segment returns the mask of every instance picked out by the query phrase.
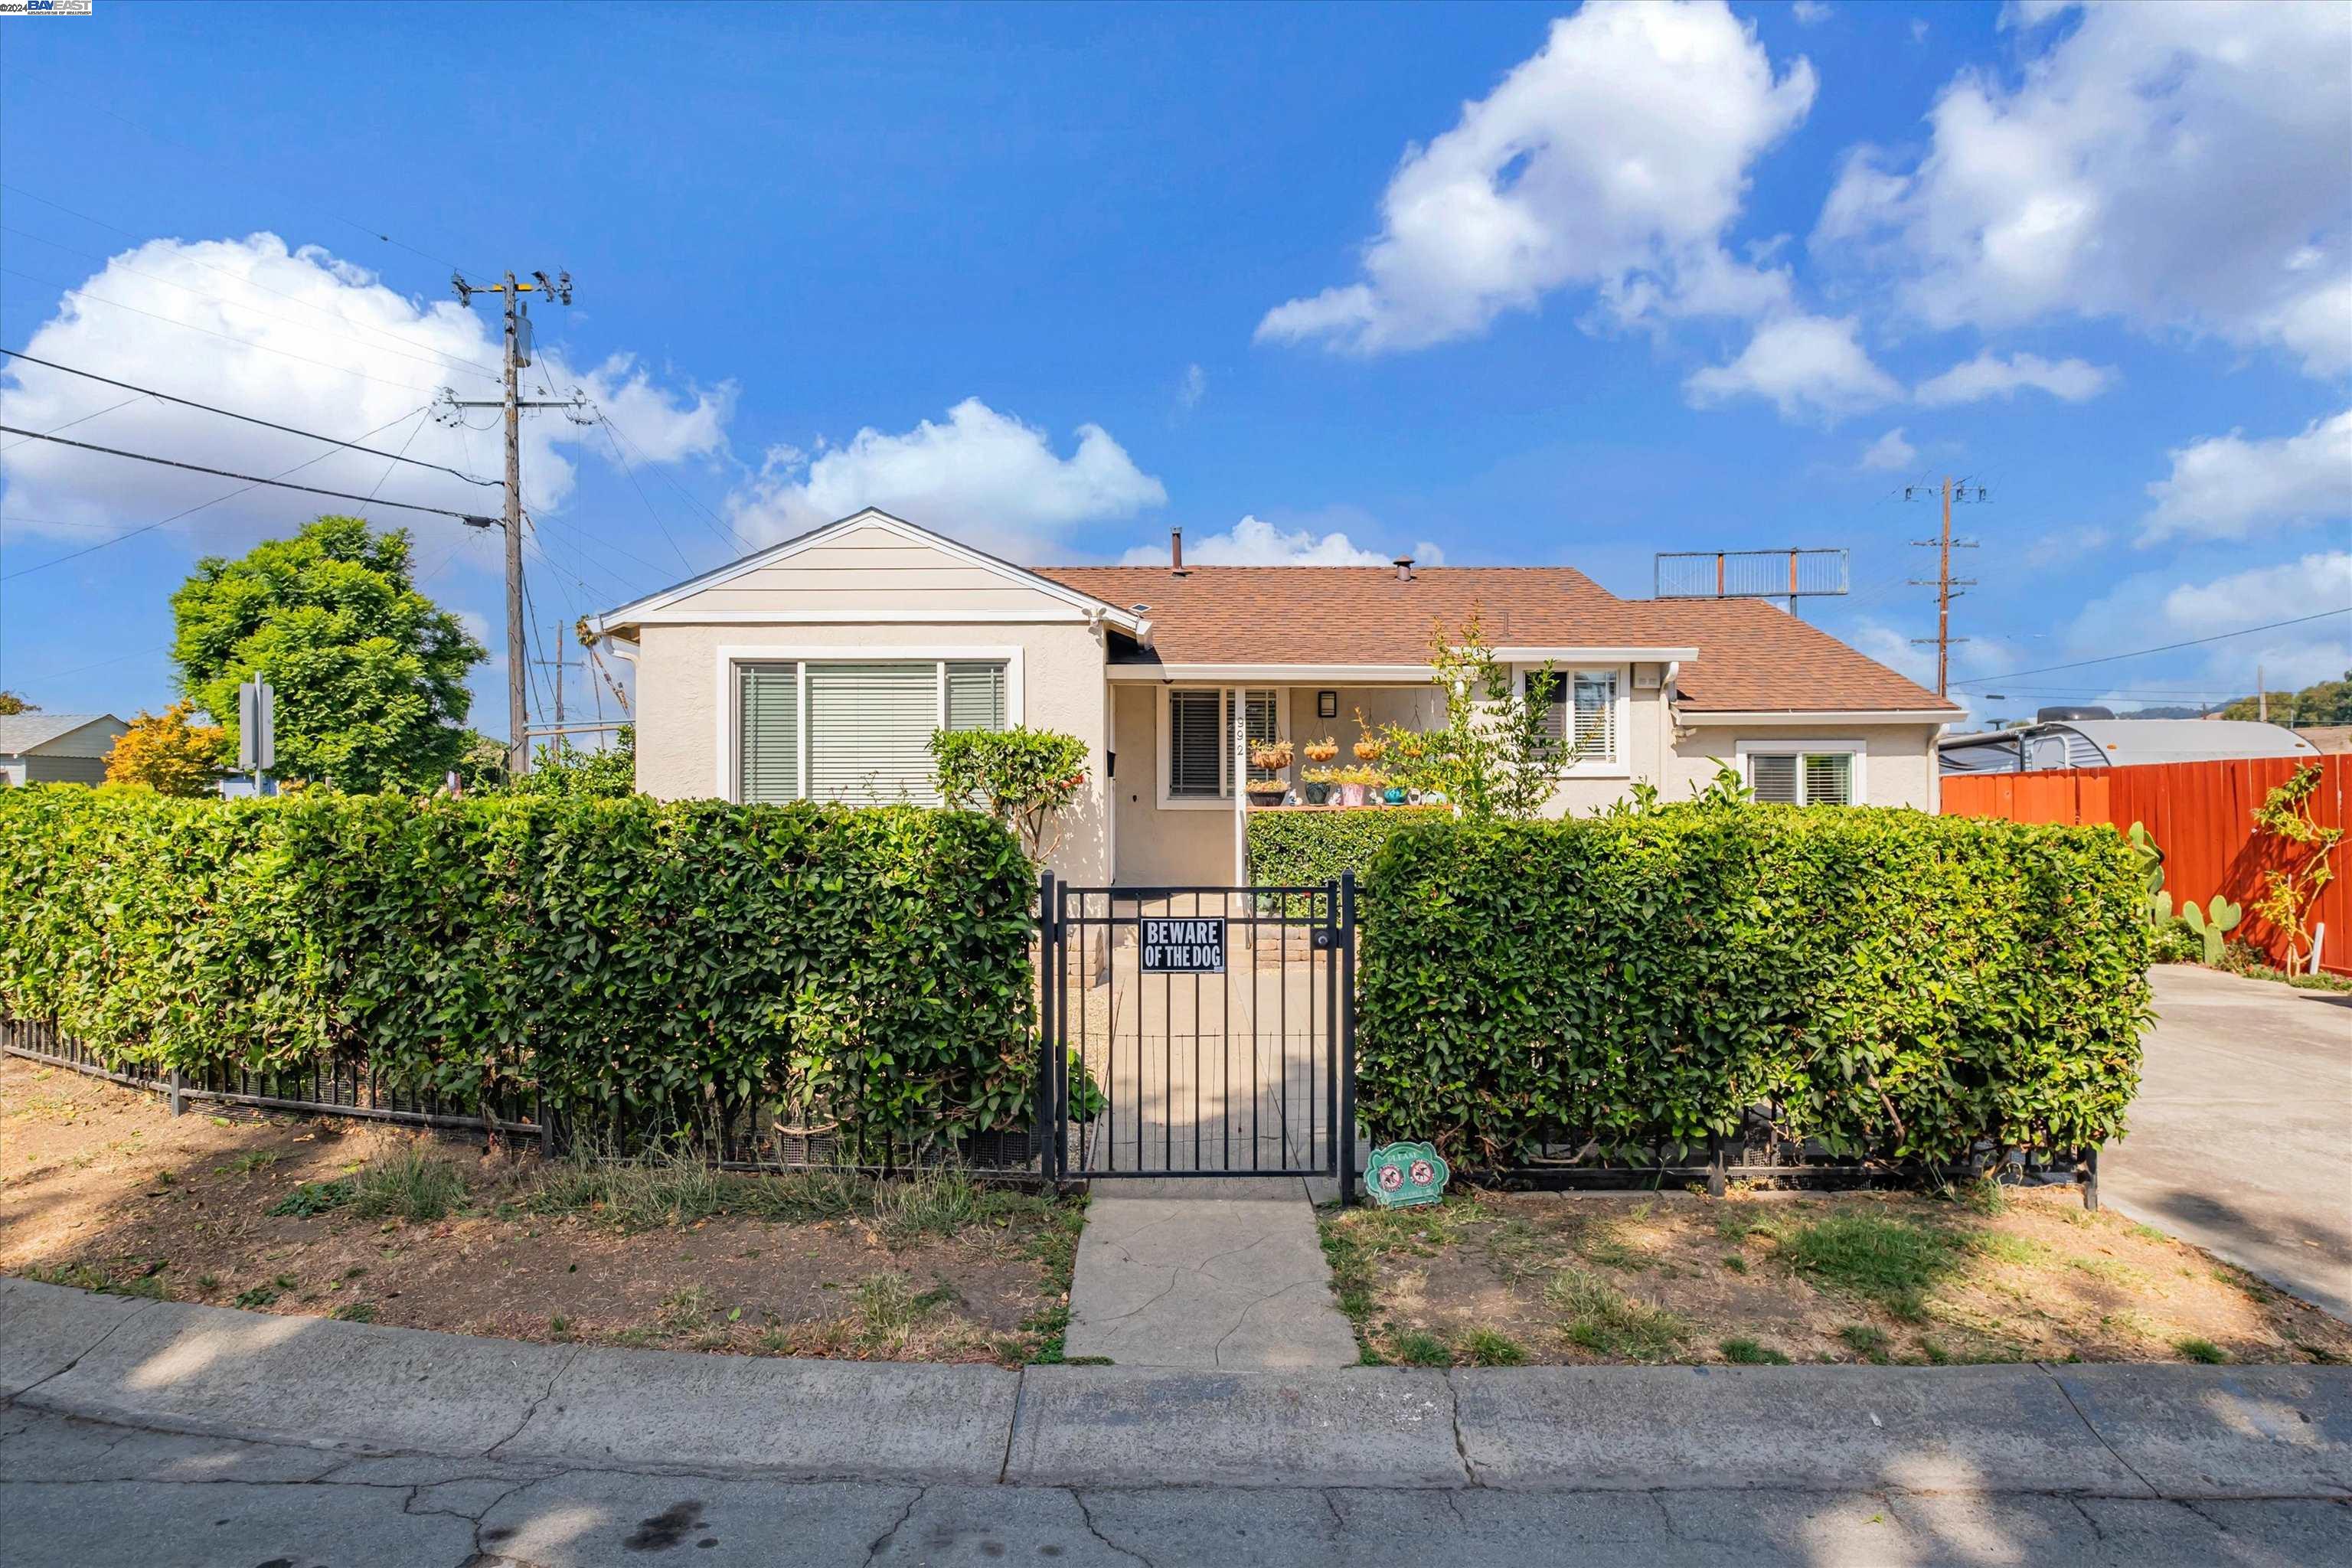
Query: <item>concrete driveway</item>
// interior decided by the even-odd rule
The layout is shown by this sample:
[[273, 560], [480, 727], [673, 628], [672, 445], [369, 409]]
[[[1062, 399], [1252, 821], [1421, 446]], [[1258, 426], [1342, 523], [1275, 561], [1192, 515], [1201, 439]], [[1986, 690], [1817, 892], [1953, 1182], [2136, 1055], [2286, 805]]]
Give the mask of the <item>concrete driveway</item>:
[[2158, 965], [2151, 973], [2159, 1019], [2146, 1039], [2142, 1089], [2129, 1114], [2126, 1136], [2101, 1154], [2101, 1196], [2118, 1210], [2207, 1249], [2347, 1320], [2352, 1320], [2352, 993], [2305, 991], [2190, 966]]

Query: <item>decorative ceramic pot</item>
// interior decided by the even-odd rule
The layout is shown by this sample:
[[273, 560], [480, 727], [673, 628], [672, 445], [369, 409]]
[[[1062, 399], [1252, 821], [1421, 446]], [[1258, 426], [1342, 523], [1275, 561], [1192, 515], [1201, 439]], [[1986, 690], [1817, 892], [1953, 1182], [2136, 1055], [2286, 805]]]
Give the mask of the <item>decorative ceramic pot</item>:
[[1407, 793], [1403, 788], [1397, 786], [1389, 786], [1382, 792], [1386, 804], [1393, 805], [1406, 804]]
[[1287, 788], [1278, 782], [1267, 783], [1253, 783], [1245, 789], [1252, 805], [1268, 807], [1281, 805]]
[[1340, 785], [1342, 805], [1350, 807], [1360, 806], [1365, 804], [1366, 785], [1350, 783]]
[[1331, 787], [1328, 783], [1310, 782], [1304, 785], [1307, 803], [1311, 805], [1323, 805], [1327, 804]]

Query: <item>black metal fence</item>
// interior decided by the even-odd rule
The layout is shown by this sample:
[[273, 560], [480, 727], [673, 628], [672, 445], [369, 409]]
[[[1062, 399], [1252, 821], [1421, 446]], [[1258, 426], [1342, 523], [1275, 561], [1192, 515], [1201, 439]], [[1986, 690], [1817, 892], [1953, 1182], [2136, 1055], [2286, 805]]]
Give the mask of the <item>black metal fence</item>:
[[177, 1115], [190, 1103], [210, 1103], [381, 1121], [528, 1141], [551, 1156], [583, 1152], [625, 1155], [656, 1148], [698, 1153], [722, 1169], [757, 1173], [820, 1169], [886, 1173], [950, 1165], [1009, 1178], [1041, 1174], [1035, 1142], [1027, 1128], [977, 1132], [948, 1131], [928, 1140], [861, 1134], [856, 1129], [857, 1084], [844, 1084], [818, 1113], [788, 1122], [755, 1101], [714, 1095], [688, 1100], [653, 1112], [639, 1110], [625, 1119], [558, 1113], [533, 1093], [493, 1094], [486, 1117], [480, 1097], [449, 1098], [400, 1084], [361, 1064], [332, 1060], [266, 1074], [216, 1067], [197, 1074], [112, 1068], [86, 1044], [62, 1034], [52, 1022], [0, 1016], [0, 1052], [163, 1096]]

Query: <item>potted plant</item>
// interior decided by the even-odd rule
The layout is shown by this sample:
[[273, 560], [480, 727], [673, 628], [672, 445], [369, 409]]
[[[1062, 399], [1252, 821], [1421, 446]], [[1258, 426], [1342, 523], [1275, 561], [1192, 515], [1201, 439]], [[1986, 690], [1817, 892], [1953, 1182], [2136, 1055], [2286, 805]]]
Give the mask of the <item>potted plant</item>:
[[[1328, 804], [1339, 782], [1338, 775], [1344, 770], [1329, 767], [1311, 767], [1303, 771], [1302, 777], [1307, 805], [1319, 806]], [[1311, 744], [1307, 750], [1312, 756], [1314, 748]]]
[[1352, 745], [1352, 752], [1360, 762], [1369, 764], [1379, 762], [1388, 749], [1388, 742], [1373, 731], [1359, 708], [1355, 716], [1360, 728], [1360, 737]]
[[1361, 806], [1376, 802], [1377, 793], [1384, 779], [1380, 771], [1367, 765], [1355, 765], [1339, 770], [1342, 790], [1342, 805], [1349, 806]]
[[1251, 747], [1249, 756], [1253, 765], [1266, 772], [1278, 773], [1287, 770], [1293, 762], [1292, 743], [1285, 739], [1255, 744]]
[[1281, 774], [1289, 768], [1293, 760], [1293, 749], [1289, 741], [1276, 740], [1251, 744], [1248, 755], [1252, 767], [1275, 776], [1246, 779], [1244, 788], [1254, 806], [1267, 807], [1282, 805], [1287, 791], [1287, 784]]
[[1328, 736], [1305, 742], [1303, 748], [1304, 756], [1311, 763], [1320, 764], [1331, 763], [1339, 755], [1339, 746], [1335, 737]]

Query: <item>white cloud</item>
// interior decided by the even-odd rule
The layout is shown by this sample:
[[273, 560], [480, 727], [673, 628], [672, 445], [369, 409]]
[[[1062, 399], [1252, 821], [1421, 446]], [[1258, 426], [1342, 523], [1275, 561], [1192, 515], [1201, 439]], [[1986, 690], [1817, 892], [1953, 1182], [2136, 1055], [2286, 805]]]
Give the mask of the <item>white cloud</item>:
[[2352, 409], [2331, 418], [2313, 421], [2300, 434], [2273, 440], [2248, 440], [2237, 433], [2199, 440], [2170, 452], [2171, 474], [2147, 487], [2156, 504], [2144, 523], [2142, 543], [2179, 535], [2240, 540], [2267, 526], [2352, 516]]
[[2020, 557], [2021, 563], [2032, 568], [2045, 568], [2067, 563], [2100, 550], [2112, 541], [2113, 533], [2107, 529], [2095, 525], [2059, 530], [2044, 535], [2027, 547]]
[[2006, 360], [1988, 350], [1917, 385], [1913, 395], [1920, 405], [1930, 407], [1973, 402], [1991, 397], [2011, 397], [2020, 388], [2040, 390], [2068, 402], [2083, 402], [2105, 390], [2115, 380], [2115, 373], [2074, 357], [2052, 363], [2031, 353], [2019, 353]]
[[1866, 470], [1899, 470], [1908, 468], [1916, 458], [1916, 450], [1906, 437], [1904, 428], [1898, 426], [1890, 429], [1864, 449], [1860, 459], [1860, 466]]
[[[1346, 532], [1335, 530], [1318, 534], [1307, 526], [1289, 531], [1246, 514], [1228, 531], [1187, 539], [1184, 548], [1187, 565], [1314, 566], [1388, 565], [1393, 557], [1381, 551], [1357, 546]], [[1151, 545], [1130, 548], [1121, 558], [1121, 564], [1162, 565], [1169, 558], [1164, 546]], [[1443, 563], [1443, 553], [1438, 545], [1425, 541], [1417, 543], [1411, 553], [1420, 565], [1435, 565]]]
[[1204, 396], [1207, 387], [1207, 377], [1203, 367], [1196, 363], [1187, 365], [1178, 385], [1177, 399], [1180, 408], [1187, 412], [1197, 407]]
[[759, 476], [728, 500], [736, 530], [758, 543], [789, 536], [872, 505], [1013, 560], [1034, 560], [1066, 531], [1080, 523], [1129, 517], [1168, 500], [1161, 481], [1141, 471], [1118, 442], [1097, 424], [1078, 426], [1075, 450], [1066, 458], [1055, 454], [1047, 433], [969, 396], [950, 410], [943, 424], [923, 419], [912, 430], [894, 435], [865, 427], [843, 446], [821, 447], [814, 457], [792, 447], [772, 448]]
[[1832, 8], [1820, 0], [1793, 0], [1791, 10], [1792, 16], [1801, 26], [1814, 26], [1827, 20], [1832, 14]]
[[[382, 285], [373, 273], [313, 247], [291, 250], [276, 236], [259, 232], [242, 240], [153, 240], [116, 256], [33, 332], [23, 352], [38, 358], [497, 480], [503, 468], [496, 434], [447, 427], [421, 414], [443, 384], [471, 398], [496, 397], [501, 344], [488, 314], [448, 300], [419, 302]], [[156, 399], [135, 398], [125, 391], [23, 361], [9, 361], [0, 390], [0, 417], [12, 426], [242, 473], [288, 477], [292, 483], [462, 510], [496, 513], [499, 490]], [[0, 458], [10, 513], [55, 521], [62, 535], [88, 542], [91, 524], [127, 527], [156, 521], [238, 488], [234, 481], [16, 437]], [[719, 449], [734, 388], [673, 393], [623, 354], [583, 374], [569, 368], [548, 331], [525, 384], [585, 390], [649, 459], [667, 462]], [[457, 527], [450, 519], [258, 488], [194, 514], [184, 526], [207, 550], [232, 550], [327, 510], [358, 511], [425, 537]], [[526, 504], [543, 511], [560, 507], [576, 485], [572, 447], [604, 449], [603, 431], [544, 412], [523, 422]], [[496, 416], [472, 410], [477, 426]]]
[[1666, 6], [1591, 4], [1552, 25], [1546, 46], [1427, 146], [1409, 146], [1381, 200], [1381, 231], [1364, 249], [1362, 279], [1275, 307], [1257, 327], [1259, 340], [1311, 341], [1364, 354], [1421, 347], [1478, 332], [1506, 310], [1533, 309], [1545, 294], [1571, 286], [1591, 287], [1620, 319], [1658, 312], [1752, 313], [1786, 299], [1787, 274], [1757, 272], [1725, 255], [1721, 237], [1741, 211], [1753, 160], [1805, 119], [1816, 88], [1811, 65], [1801, 58], [1778, 78], [1755, 32], [1717, 0]]
[[1787, 419], [1815, 416], [1830, 420], [1902, 398], [1902, 388], [1873, 362], [1856, 338], [1857, 321], [1792, 313], [1759, 326], [1742, 353], [1728, 363], [1702, 369], [1685, 379], [1685, 393], [1694, 406], [1709, 407], [1751, 395], [1770, 401]]
[[[1974, 68], [1955, 78], [1932, 108], [1927, 150], [1907, 168], [1875, 147], [1855, 150], [1816, 227], [1816, 249], [1850, 248], [1860, 261], [1895, 269], [1901, 302], [1930, 326], [2000, 329], [2058, 313], [2119, 318], [2148, 330], [2180, 329], [2284, 350], [2315, 375], [2352, 368], [2352, 8], [2336, 5], [2093, 5], [2027, 65], [2014, 87]], [[2069, 7], [2043, 5], [2017, 14], [2028, 31]]]
[[2237, 571], [2205, 583], [2181, 583], [2168, 573], [2150, 572], [2127, 579], [2108, 595], [2086, 606], [2071, 629], [2071, 645], [2087, 656], [2240, 631], [2248, 626], [2300, 620], [2301, 624], [2240, 637], [2180, 654], [2188, 673], [2163, 677], [2138, 660], [2129, 666], [2133, 677], [2117, 684], [2168, 684], [2215, 691], [2251, 691], [2257, 664], [2270, 688], [2296, 687], [2339, 675], [2352, 663], [2352, 616], [2329, 613], [2352, 610], [2352, 551], [2334, 550]]

